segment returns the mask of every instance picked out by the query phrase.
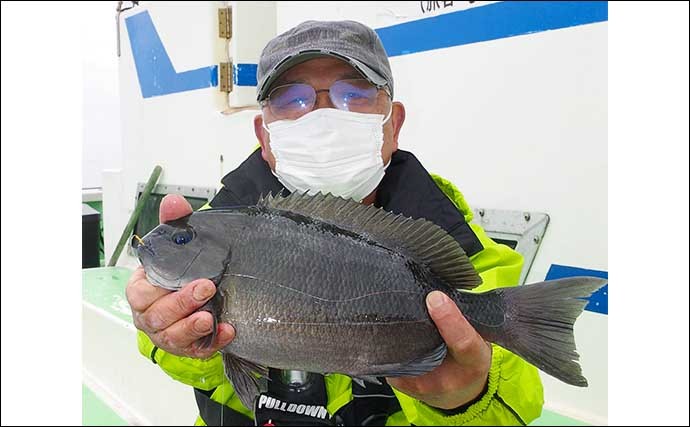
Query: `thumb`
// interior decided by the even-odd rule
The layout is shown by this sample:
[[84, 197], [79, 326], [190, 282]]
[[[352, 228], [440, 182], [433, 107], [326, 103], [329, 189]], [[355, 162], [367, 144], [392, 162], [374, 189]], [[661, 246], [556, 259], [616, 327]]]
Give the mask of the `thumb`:
[[183, 217], [192, 213], [193, 211], [192, 207], [186, 199], [180, 195], [170, 194], [164, 197], [161, 202], [159, 212], [159, 219], [160, 223], [164, 223], [170, 221]]
[[445, 294], [439, 291], [433, 291], [427, 295], [426, 301], [428, 310], [431, 317], [448, 347], [449, 352], [459, 365], [465, 365], [470, 366], [485, 358], [485, 353], [491, 350], [489, 346], [469, 323], [463, 315], [453, 300], [452, 300]]

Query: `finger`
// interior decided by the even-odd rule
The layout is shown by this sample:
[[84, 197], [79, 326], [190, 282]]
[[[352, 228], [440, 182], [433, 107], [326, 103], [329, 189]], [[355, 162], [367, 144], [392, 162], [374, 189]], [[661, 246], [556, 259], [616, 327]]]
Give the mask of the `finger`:
[[190, 346], [188, 351], [193, 357], [202, 358], [207, 358], [213, 355], [217, 351], [231, 343], [235, 336], [235, 329], [230, 324], [224, 323], [220, 323], [218, 326], [218, 332], [214, 342], [211, 347], [202, 349], [199, 344], [201, 342], [198, 340]]
[[209, 279], [200, 279], [192, 282], [185, 286], [179, 291], [171, 293], [162, 297], [148, 308], [139, 318], [140, 324], [148, 331], [156, 332], [167, 328], [178, 321], [187, 317], [197, 309], [207, 302], [215, 293], [216, 289], [215, 285]]
[[173, 324], [169, 327], [154, 334], [154, 339], [159, 342], [162, 348], [174, 348], [181, 349], [189, 347], [200, 338], [204, 337], [212, 333], [213, 329], [213, 318], [211, 313], [206, 311], [200, 311], [178, 321]]
[[428, 295], [426, 300], [428, 309], [431, 316], [455, 361], [462, 365], [472, 366], [486, 357], [486, 352], [489, 351], [488, 345], [470, 324], [462, 314], [458, 307], [448, 296], [441, 292], [437, 291], [433, 291]]
[[192, 213], [193, 209], [187, 200], [182, 196], [174, 194], [169, 194], [162, 199], [159, 210], [159, 219], [160, 223], [163, 223], [183, 217]]
[[156, 301], [162, 297], [170, 293], [171, 291], [150, 284], [147, 279], [143, 267], [138, 267], [129, 279], [126, 289], [126, 296], [132, 310], [136, 312], [142, 312], [146, 310]]

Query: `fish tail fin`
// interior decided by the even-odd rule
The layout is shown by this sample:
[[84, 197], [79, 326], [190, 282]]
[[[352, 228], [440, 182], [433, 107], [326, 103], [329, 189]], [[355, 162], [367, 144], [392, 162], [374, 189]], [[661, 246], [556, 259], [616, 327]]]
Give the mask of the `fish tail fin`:
[[[585, 387], [589, 384], [582, 373], [574, 337], [573, 327], [577, 318], [583, 311], [588, 302], [586, 298], [605, 284], [608, 280], [591, 277], [572, 277], [509, 288], [502, 288], [482, 294], [476, 294], [477, 298], [484, 295], [492, 299], [491, 307], [504, 307], [501, 321], [479, 322], [468, 317], [468, 320], [483, 338], [497, 344], [518, 355], [541, 370], [564, 382], [576, 386]], [[458, 301], [458, 305], [462, 308], [462, 302]]]

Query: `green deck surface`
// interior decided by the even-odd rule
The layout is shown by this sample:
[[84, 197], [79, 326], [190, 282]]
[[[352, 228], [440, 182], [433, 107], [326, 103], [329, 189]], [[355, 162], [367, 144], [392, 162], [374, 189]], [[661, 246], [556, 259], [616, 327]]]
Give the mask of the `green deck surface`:
[[120, 417], [107, 405], [96, 396], [89, 388], [82, 384], [82, 425], [87, 426], [121, 426], [128, 425], [127, 422]]
[[131, 269], [120, 267], [102, 267], [96, 268], [82, 269], [82, 290], [83, 300], [88, 302], [105, 310], [121, 319], [131, 323], [132, 322], [131, 309], [126, 299], [125, 290], [127, 282], [132, 273]]
[[[127, 322], [132, 322], [131, 312], [125, 296], [125, 288], [128, 280], [132, 273], [130, 269], [119, 267], [103, 267], [99, 268], [82, 269], [82, 296], [84, 300], [106, 311]], [[121, 418], [89, 388], [82, 385], [82, 424], [86, 426], [105, 426], [109, 425], [120, 426], [128, 424]]]
[[581, 421], [564, 416], [547, 410], [542, 410], [542, 416], [535, 420], [528, 425], [532, 426], [585, 426], [590, 425]]

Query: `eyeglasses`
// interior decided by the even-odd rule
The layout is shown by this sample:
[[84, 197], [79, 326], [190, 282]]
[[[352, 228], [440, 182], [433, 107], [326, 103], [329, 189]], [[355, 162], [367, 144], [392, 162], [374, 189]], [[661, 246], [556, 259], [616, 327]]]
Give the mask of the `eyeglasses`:
[[[310, 84], [296, 83], [279, 86], [271, 90], [267, 98], [260, 103], [261, 107], [268, 106], [271, 112], [278, 120], [294, 120], [312, 111], [316, 103], [317, 94], [321, 92], [328, 92], [331, 102], [337, 109], [354, 112], [369, 113], [375, 112], [378, 106], [379, 88], [373, 85], [367, 79], [347, 79], [334, 82], [329, 89], [316, 90]], [[386, 95], [390, 97], [389, 93], [385, 91]]]

